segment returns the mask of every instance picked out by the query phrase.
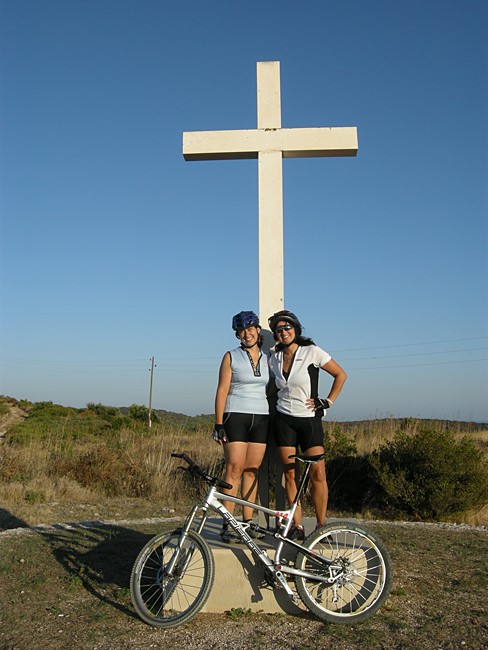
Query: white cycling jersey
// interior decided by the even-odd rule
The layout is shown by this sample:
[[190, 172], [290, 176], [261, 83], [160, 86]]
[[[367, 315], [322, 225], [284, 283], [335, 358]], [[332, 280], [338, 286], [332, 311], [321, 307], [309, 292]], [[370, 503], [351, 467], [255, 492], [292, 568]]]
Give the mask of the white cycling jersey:
[[275, 379], [278, 392], [277, 410], [282, 413], [298, 417], [314, 417], [314, 413], [306, 405], [306, 400], [311, 397], [318, 397], [319, 370], [333, 358], [324, 350], [315, 345], [309, 346], [299, 346], [295, 353], [291, 368], [287, 379], [283, 374], [283, 351], [273, 352], [269, 363], [271, 372]]

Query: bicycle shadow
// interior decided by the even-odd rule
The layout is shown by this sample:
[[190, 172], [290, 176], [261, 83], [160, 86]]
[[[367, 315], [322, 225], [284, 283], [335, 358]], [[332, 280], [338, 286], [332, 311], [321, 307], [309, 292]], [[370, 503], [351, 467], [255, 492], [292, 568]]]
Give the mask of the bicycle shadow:
[[[262, 610], [279, 611], [272, 605], [274, 601], [282, 613], [306, 618], [311, 617], [308, 611], [301, 603], [299, 597], [295, 605], [281, 588], [275, 588], [267, 582], [263, 565], [256, 562], [250, 551], [242, 544], [226, 544], [221, 541], [219, 531], [221, 524], [220, 518], [210, 518], [204, 531], [204, 536], [213, 551], [216, 565], [216, 582], [208, 603], [203, 610], [211, 612], [216, 610], [209, 608], [215, 591], [216, 601], [218, 592], [226, 593], [227, 609], [232, 609], [231, 603], [235, 600], [234, 607], [240, 607], [247, 601], [254, 611], [261, 611], [255, 607], [262, 605]], [[273, 556], [278, 541], [270, 534], [266, 539], [259, 540], [259, 546], [265, 549], [268, 554]], [[293, 549], [287, 549], [282, 552], [283, 561], [288, 563], [293, 561], [297, 552]]]
[[6, 509], [0, 507], [0, 532], [2, 532], [13, 529], [22, 528], [29, 528], [29, 524], [24, 521], [16, 516]]
[[300, 606], [301, 602], [298, 599], [298, 604], [293, 603], [283, 589], [274, 587], [267, 583], [264, 571], [264, 567], [256, 565], [248, 554], [242, 549], [232, 549], [231, 551], [236, 557], [239, 562], [252, 590], [250, 601], [253, 604], [265, 603], [265, 593], [271, 590], [278, 605], [283, 611], [283, 613], [298, 616], [312, 618], [304, 606]]
[[[122, 525], [99, 522], [86, 522], [58, 524], [47, 527], [32, 527], [5, 509], [0, 508], [0, 530], [24, 528], [31, 529], [33, 534], [38, 535], [46, 542], [53, 557], [66, 572], [68, 585], [82, 588], [96, 599], [133, 618], [138, 618], [132, 607], [129, 591], [131, 570], [140, 551], [157, 532], [144, 532]], [[222, 543], [218, 533], [222, 522], [219, 518], [211, 521], [205, 536], [213, 551], [217, 565], [217, 575], [225, 574], [225, 570], [219, 571], [219, 551], [223, 549], [226, 553], [234, 556], [238, 572], [249, 590], [249, 602], [254, 606], [261, 606], [265, 610], [269, 597], [274, 598], [282, 612], [302, 617], [309, 617], [308, 612], [294, 604], [281, 589], [274, 589], [266, 583], [263, 566], [256, 564], [250, 552], [242, 545], [230, 546]], [[177, 522], [168, 522], [159, 527], [158, 532], [177, 528]], [[239, 586], [231, 581], [230, 589], [233, 593]], [[273, 542], [263, 545], [272, 551]]]
[[137, 556], [145, 544], [158, 532], [165, 530], [171, 531], [178, 526], [174, 520], [160, 525], [157, 530], [148, 533], [117, 524], [109, 524], [99, 521], [67, 523], [44, 526], [32, 526], [4, 508], [0, 508], [0, 532], [18, 529], [28, 529], [32, 535], [39, 535], [48, 546], [51, 554], [68, 575], [68, 584], [81, 587], [97, 599], [134, 618], [138, 618], [133, 609], [130, 600], [129, 591], [131, 570]]
[[41, 531], [42, 538], [50, 545], [53, 556], [66, 572], [71, 583], [82, 586], [87, 592], [104, 603], [108, 604], [126, 615], [137, 618], [130, 604], [129, 588], [131, 569], [140, 550], [154, 534], [140, 532], [123, 526], [92, 522], [78, 524], [56, 525], [46, 531]]

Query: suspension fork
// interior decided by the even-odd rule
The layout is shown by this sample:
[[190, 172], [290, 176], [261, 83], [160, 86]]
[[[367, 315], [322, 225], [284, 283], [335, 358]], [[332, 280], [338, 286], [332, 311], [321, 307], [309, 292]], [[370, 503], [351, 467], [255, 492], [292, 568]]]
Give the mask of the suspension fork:
[[[184, 542], [188, 536], [188, 532], [193, 529], [197, 534], [201, 534], [209, 517], [208, 496], [202, 505], [199, 504], [194, 506], [190, 512], [182, 528], [179, 540], [172, 557], [167, 566], [166, 570], [169, 575], [172, 575], [176, 565], [179, 561], [182, 554], [184, 558], [182, 568], [181, 566], [183, 572], [188, 565], [193, 553], [193, 548], [183, 549]], [[197, 526], [193, 528], [195, 520], [199, 511], [202, 511], [202, 515]]]
[[[186, 537], [189, 530], [192, 529], [199, 534], [201, 534], [205, 526], [210, 513], [207, 503], [202, 504], [204, 505], [197, 505], [193, 507], [186, 520], [182, 530], [182, 536]], [[194, 528], [194, 523], [197, 518], [199, 511], [203, 512], [199, 521], [198, 520], [198, 525]]]

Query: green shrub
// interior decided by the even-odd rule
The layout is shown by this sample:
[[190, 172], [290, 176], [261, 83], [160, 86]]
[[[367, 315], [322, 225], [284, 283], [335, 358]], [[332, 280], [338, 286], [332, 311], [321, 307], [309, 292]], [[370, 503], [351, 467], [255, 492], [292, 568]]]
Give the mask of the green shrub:
[[87, 403], [87, 409], [93, 412], [102, 417], [114, 417], [120, 415], [120, 411], [118, 408], [104, 405], [100, 403], [94, 404], [96, 403]]
[[326, 457], [327, 480], [329, 491], [329, 505], [338, 510], [359, 510], [363, 507], [364, 493], [368, 464], [364, 462], [364, 458], [357, 456], [357, 450], [355, 442], [338, 425], [325, 428], [325, 439], [324, 446]]
[[91, 410], [71, 408], [53, 404], [49, 402], [43, 402], [33, 405], [28, 418], [16, 425], [12, 437], [18, 445], [28, 445], [34, 440], [82, 440], [95, 439], [109, 435], [116, 428], [112, 425], [119, 420], [125, 420], [121, 414], [111, 418], [99, 415]]
[[378, 505], [391, 515], [405, 515], [420, 519], [439, 519], [447, 515], [463, 512], [483, 505], [488, 498], [487, 462], [485, 458], [472, 439], [466, 438], [456, 440], [451, 432], [430, 429], [421, 431], [413, 435], [400, 431], [391, 441], [369, 456], [369, 462], [373, 470], [378, 490]]
[[356, 446], [353, 440], [342, 430], [337, 426], [330, 430], [324, 430], [324, 448], [326, 455], [328, 461], [335, 458], [347, 456], [354, 456], [357, 452]]
[[[132, 404], [128, 409], [128, 413], [129, 417], [135, 420], [148, 422], [149, 418], [149, 410], [146, 406], [142, 405]], [[151, 415], [151, 419], [153, 423], [158, 423], [159, 419], [156, 411], [152, 410]]]
[[368, 457], [364, 455], [357, 456], [349, 455], [347, 456], [338, 456], [327, 461], [326, 465], [327, 471], [327, 480], [329, 491], [329, 506], [339, 511], [358, 512], [374, 504], [375, 482], [372, 478], [372, 472]]
[[43, 503], [45, 500], [45, 495], [44, 491], [40, 490], [27, 490], [24, 496], [24, 500], [29, 503], [33, 504], [38, 503]]
[[118, 431], [124, 426], [128, 426], [130, 422], [130, 418], [122, 413], [120, 409], [116, 407], [108, 406], [98, 403], [88, 403], [86, 410], [80, 410], [80, 413], [86, 418], [93, 416], [97, 416], [101, 421], [105, 423], [106, 428], [110, 428], [113, 432]]

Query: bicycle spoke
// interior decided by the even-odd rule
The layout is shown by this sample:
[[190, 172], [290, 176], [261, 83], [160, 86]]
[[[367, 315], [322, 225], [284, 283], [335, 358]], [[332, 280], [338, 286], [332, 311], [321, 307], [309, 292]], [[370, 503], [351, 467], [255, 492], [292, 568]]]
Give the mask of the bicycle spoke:
[[[155, 536], [142, 550], [134, 566], [131, 577], [131, 593], [134, 605], [139, 614], [146, 622], [159, 627], [169, 627], [186, 622], [195, 616], [205, 603], [210, 593], [215, 573], [213, 557], [207, 543], [202, 537], [193, 531], [189, 532], [184, 546], [179, 548], [181, 531], [175, 531], [167, 535]], [[172, 575], [168, 575], [168, 569], [175, 557]]]
[[305, 605], [321, 618], [331, 621], [344, 623], [363, 620], [376, 612], [386, 598], [391, 587], [391, 563], [388, 555], [381, 543], [370, 534], [349, 524], [330, 525], [306, 539], [303, 545], [332, 563], [331, 570], [325, 568], [318, 568], [317, 563], [310, 559], [303, 553], [298, 553], [295, 568], [329, 580], [321, 581], [297, 576], [295, 582], [299, 593]]

